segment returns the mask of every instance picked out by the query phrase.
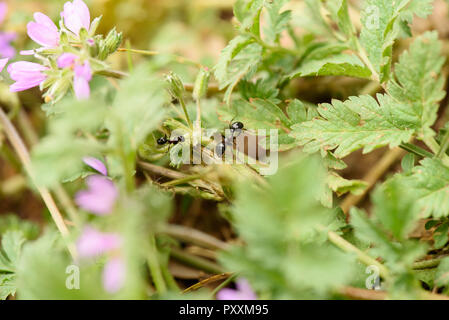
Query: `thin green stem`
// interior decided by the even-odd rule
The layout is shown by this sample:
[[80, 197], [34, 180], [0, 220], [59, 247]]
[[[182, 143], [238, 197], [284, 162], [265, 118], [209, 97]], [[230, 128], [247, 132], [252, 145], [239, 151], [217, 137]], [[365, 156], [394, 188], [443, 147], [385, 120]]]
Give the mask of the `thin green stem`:
[[401, 143], [399, 147], [406, 151], [407, 151], [421, 157], [427, 157], [432, 158], [434, 155], [430, 152], [415, 145], [410, 143]]
[[449, 146], [449, 130], [447, 130], [443, 137], [442, 142], [441, 140], [440, 148], [437, 154], [436, 155], [437, 158], [442, 158], [445, 153], [446, 155], [446, 152]]
[[[423, 141], [435, 155], [437, 155], [441, 149], [440, 146], [433, 137], [425, 137], [424, 136]], [[449, 166], [449, 156], [446, 155], [444, 151], [441, 155], [441, 159], [444, 165]]]
[[187, 122], [190, 128], [193, 129], [193, 125], [188, 114], [186, 105], [184, 99], [185, 98], [180, 97], [179, 100], [180, 103], [182, 108]]
[[130, 53], [131, 48], [130, 47], [131, 45], [129, 40], [126, 41], [127, 52], [127, 56], [128, 68], [131, 73], [133, 70], [133, 66], [132, 57]]
[[169, 181], [161, 184], [161, 186], [167, 187], [172, 186], [174, 186], [182, 184], [196, 180], [201, 179], [202, 175], [198, 174], [199, 175], [193, 175], [178, 179]]
[[[146, 50], [134, 49], [130, 48], [127, 43], [127, 48], [120, 48], [116, 51], [121, 52], [125, 52], [139, 54], [147, 56], [151, 56], [162, 55], [163, 53], [156, 51]], [[184, 64], [188, 64], [198, 68], [202, 68], [203, 66], [202, 64], [187, 58], [171, 53], [166, 53], [165, 55], [173, 57], [173, 61], [174, 60], [179, 63]]]
[[225, 273], [225, 270], [220, 266], [208, 260], [192, 255], [174, 247], [170, 249], [170, 255], [175, 259], [190, 266], [194, 267], [209, 273], [218, 274]]
[[389, 272], [387, 268], [376, 260], [365, 253], [343, 238], [334, 232], [332, 231], [328, 231], [328, 240], [341, 249], [346, 252], [351, 252], [356, 254], [358, 259], [363, 263], [367, 265], [373, 265], [378, 267], [380, 275], [385, 279], [388, 279], [389, 275]]
[[226, 286], [235, 279], [238, 275], [238, 273], [235, 273], [230, 276], [230, 277], [225, 280], [212, 291], [211, 296], [211, 297], [215, 297], [218, 292], [223, 288]]
[[150, 252], [147, 258], [148, 263], [151, 275], [155, 286], [158, 293], [162, 294], [166, 293], [167, 289], [166, 283], [165, 283], [158, 257], [158, 253], [155, 238], [153, 235], [150, 238]]

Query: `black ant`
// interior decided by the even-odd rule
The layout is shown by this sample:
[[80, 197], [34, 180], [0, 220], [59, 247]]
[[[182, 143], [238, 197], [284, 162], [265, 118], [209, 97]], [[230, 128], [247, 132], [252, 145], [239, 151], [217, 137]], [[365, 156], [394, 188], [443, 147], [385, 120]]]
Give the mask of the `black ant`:
[[157, 140], [157, 144], [159, 145], [163, 145], [167, 143], [175, 145], [181, 142], [184, 142], [185, 140], [184, 136], [179, 136], [175, 138], [172, 140], [169, 139], [165, 136], [158, 138]]
[[233, 140], [235, 136], [234, 135], [237, 131], [238, 133], [237, 137], [238, 136], [244, 128], [244, 124], [242, 122], [236, 121], [238, 122], [232, 122], [229, 126], [229, 128], [231, 132], [231, 137], [226, 138], [216, 145], [216, 146], [215, 150], [217, 155], [221, 157], [224, 153], [226, 148], [226, 145], [231, 145]]

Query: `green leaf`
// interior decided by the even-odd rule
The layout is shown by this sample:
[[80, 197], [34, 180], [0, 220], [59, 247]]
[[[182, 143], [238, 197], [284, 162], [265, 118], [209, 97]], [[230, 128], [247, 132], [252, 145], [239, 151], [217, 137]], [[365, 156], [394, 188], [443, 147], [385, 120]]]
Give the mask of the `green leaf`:
[[437, 111], [439, 107], [439, 101], [443, 99], [445, 95], [444, 89], [444, 78], [441, 72], [445, 59], [441, 54], [441, 46], [436, 32], [429, 32], [419, 37], [413, 42], [408, 51], [404, 52], [400, 57], [399, 61], [395, 66], [395, 78], [388, 82], [387, 91], [394, 99], [408, 103], [415, 114], [421, 118], [422, 134], [426, 136], [433, 136], [433, 132], [430, 128], [434, 123], [437, 117]]
[[11, 295], [15, 295], [16, 291], [16, 287], [15, 280], [16, 277], [15, 274], [0, 274], [0, 300], [5, 300]]
[[332, 15], [333, 20], [337, 22], [339, 29], [345, 34], [348, 39], [352, 37], [355, 32], [355, 29], [351, 21], [349, 14], [348, 5], [347, 0], [327, 0], [326, 4], [330, 11]]
[[368, 57], [375, 70], [379, 75], [381, 82], [386, 81], [389, 75], [391, 66], [392, 50], [394, 42], [399, 35], [402, 20], [403, 21], [409, 22], [414, 14], [418, 14], [423, 17], [429, 12], [428, 7], [429, 0], [422, 1], [420, 0], [400, 0], [396, 1], [386, 0], [366, 0], [361, 16], [362, 28], [360, 36], [360, 41], [367, 53]]
[[0, 236], [1, 236], [8, 231], [19, 231], [23, 232], [23, 235], [28, 239], [32, 239], [36, 238], [39, 234], [39, 226], [33, 222], [28, 220], [23, 220], [19, 218], [16, 214], [8, 214], [0, 216]]
[[254, 70], [261, 59], [262, 51], [262, 47], [253, 41], [252, 37], [240, 35], [229, 42], [228, 46], [222, 50], [217, 64], [214, 69], [214, 74], [219, 84], [220, 90], [228, 87], [225, 94], [225, 101], [229, 104], [231, 94], [234, 88], [240, 80], [252, 70]]
[[416, 207], [414, 195], [407, 190], [399, 181], [393, 179], [376, 189], [372, 196], [372, 200], [375, 206], [374, 214], [387, 231], [388, 230], [397, 240], [405, 240], [408, 234], [412, 229], [418, 217], [419, 209]]
[[22, 246], [26, 240], [21, 231], [7, 231], [3, 236], [1, 241], [2, 249], [0, 252], [0, 271], [7, 272], [14, 272], [17, 263], [19, 258]]
[[334, 219], [332, 211], [321, 206], [318, 200], [325, 186], [325, 170], [316, 157], [308, 157], [300, 156], [280, 169], [277, 174], [268, 178], [269, 188], [259, 188], [248, 182], [237, 185], [237, 198], [232, 208], [232, 216], [237, 231], [244, 242], [244, 247], [236, 246], [221, 255], [221, 261], [231, 270], [240, 271], [249, 280], [256, 290], [273, 293], [267, 298], [278, 299], [290, 299], [327, 297], [331, 289], [346, 282], [354, 264], [354, 257], [346, 255], [326, 242], [326, 236], [318, 231], [323, 226], [328, 226]]
[[449, 283], [449, 257], [445, 257], [447, 258], [442, 259], [439, 265], [438, 266], [436, 273], [435, 280], [436, 285], [441, 286], [447, 286]]
[[300, 144], [304, 145], [307, 152], [334, 150], [337, 157], [343, 157], [356, 150], [362, 148], [365, 152], [369, 152], [378, 147], [388, 145], [393, 148], [403, 142], [408, 142], [414, 135], [418, 136], [422, 135], [431, 136], [434, 132], [429, 128], [434, 123], [439, 102], [444, 96], [443, 86], [444, 82], [441, 77], [436, 77], [440, 72], [444, 60], [439, 56], [440, 46], [435, 33], [429, 33], [417, 38], [408, 51], [403, 54], [395, 69], [395, 78], [388, 82], [386, 95], [377, 94], [378, 102], [369, 96], [351, 97], [345, 102], [334, 100], [331, 104], [323, 104], [318, 109], [320, 117], [293, 127], [292, 135], [298, 139]]
[[355, 55], [339, 54], [319, 60], [309, 60], [303, 64], [290, 75], [291, 78], [302, 76], [346, 76], [364, 78], [370, 78], [371, 72]]
[[281, 12], [280, 11], [284, 5], [291, 0], [277, 0], [279, 1], [267, 2], [265, 7], [268, 14], [267, 17], [266, 25], [264, 29], [264, 34], [266, 38], [266, 42], [274, 44], [278, 42], [280, 34], [285, 30], [291, 18], [291, 11], [289, 10]]
[[367, 183], [361, 180], [348, 180], [342, 177], [334, 172], [330, 172], [327, 177], [327, 181], [328, 185], [331, 189], [333, 191], [339, 196], [349, 192], [356, 195], [363, 193], [367, 186]]
[[427, 158], [421, 161], [420, 165], [414, 168], [410, 176], [397, 176], [397, 178], [410, 193], [414, 194], [417, 206], [421, 211], [421, 215], [423, 218], [431, 216], [438, 218], [449, 216], [449, 168], [444, 165], [439, 159], [431, 159]]
[[393, 147], [410, 140], [414, 132], [413, 128], [417, 128], [420, 120], [410, 112], [408, 105], [397, 102], [387, 95], [378, 94], [379, 103], [371, 96], [350, 97], [347, 101], [343, 102], [334, 99], [331, 104], [321, 104], [318, 109], [320, 116], [310, 121], [292, 126], [294, 130], [291, 134], [301, 144], [306, 152], [316, 152], [320, 150], [324, 152], [335, 149], [334, 155], [341, 158], [358, 149], [362, 148], [364, 153], [369, 152], [376, 148], [386, 145]]
[[165, 90], [165, 83], [156, 77], [149, 75], [145, 67], [141, 67], [128, 77], [125, 81], [121, 82], [121, 90], [119, 90], [113, 103], [112, 109], [107, 119], [108, 127], [111, 131], [111, 139], [115, 141], [121, 140], [118, 136], [125, 134], [133, 149], [136, 150], [150, 132], [154, 130], [163, 119], [165, 114], [164, 104], [169, 101], [169, 97]]
[[264, 5], [265, 0], [237, 0], [234, 5], [234, 14], [237, 19], [241, 24], [242, 29], [248, 29], [253, 26], [257, 22], [260, 12]]

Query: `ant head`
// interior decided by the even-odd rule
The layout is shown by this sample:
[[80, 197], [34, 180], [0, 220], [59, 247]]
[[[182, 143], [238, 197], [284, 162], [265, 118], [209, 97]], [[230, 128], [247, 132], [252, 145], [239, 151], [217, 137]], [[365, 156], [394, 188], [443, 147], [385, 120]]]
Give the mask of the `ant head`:
[[230, 128], [232, 130], [239, 130], [243, 129], [244, 125], [242, 122], [236, 121], [238, 122], [235, 122], [231, 123]]
[[184, 136], [180, 135], [182, 136], [178, 136], [177, 138], [178, 142], [184, 142], [185, 140]]
[[168, 141], [166, 136], [162, 136], [164, 137], [159, 137], [161, 138], [157, 139], [157, 144], [159, 145], [163, 145], [167, 143]]

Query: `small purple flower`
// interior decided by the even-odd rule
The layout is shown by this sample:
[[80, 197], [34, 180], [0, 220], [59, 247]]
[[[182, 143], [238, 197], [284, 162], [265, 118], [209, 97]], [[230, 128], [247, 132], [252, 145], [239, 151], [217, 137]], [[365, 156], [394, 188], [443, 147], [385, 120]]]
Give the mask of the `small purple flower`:
[[76, 60], [78, 59], [78, 56], [72, 53], [63, 53], [57, 60], [57, 64], [59, 68], [73, 68]]
[[123, 286], [125, 281], [126, 273], [126, 267], [124, 261], [120, 258], [116, 257], [110, 259], [106, 264], [103, 271], [103, 286], [105, 290], [109, 293], [113, 294], [120, 290]]
[[83, 65], [75, 65], [74, 73], [75, 71], [74, 80], [74, 85], [73, 83], [75, 94], [78, 100], [88, 99], [90, 95], [90, 91], [89, 82], [92, 78], [92, 71], [90, 65], [87, 60]]
[[86, 178], [86, 182], [89, 189], [78, 192], [75, 197], [75, 203], [83, 209], [92, 213], [99, 215], [106, 215], [110, 214], [112, 210], [118, 195], [118, 191], [116, 186], [111, 180], [106, 177], [99, 175], [92, 175]]
[[7, 58], [3, 58], [5, 59], [0, 59], [0, 72], [2, 72], [2, 71], [6, 65], [9, 59]]
[[0, 57], [11, 58], [13, 58], [16, 52], [14, 48], [15, 47], [12, 47], [10, 43], [16, 39], [16, 34], [11, 32], [0, 32]]
[[237, 290], [226, 288], [223, 289], [218, 292], [216, 296], [218, 300], [257, 300], [257, 297], [250, 285], [246, 279], [239, 279], [236, 283]]
[[[10, 42], [14, 41], [16, 37], [16, 34], [11, 32], [0, 32], [0, 57], [9, 58], [13, 58], [15, 54], [15, 49], [11, 46]], [[0, 24], [2, 24], [6, 16], [8, 8], [6, 3], [4, 2], [0, 2]]]
[[122, 243], [121, 238], [118, 234], [112, 233], [103, 233], [91, 227], [85, 227], [77, 242], [77, 247], [80, 257], [85, 258], [89, 258], [96, 257], [110, 251], [119, 249]]
[[64, 5], [64, 9], [61, 15], [62, 19], [63, 17], [64, 24], [67, 28], [75, 34], [79, 36], [79, 33], [82, 27], [88, 31], [89, 31], [90, 25], [90, 15], [89, 10], [86, 4], [81, 0], [75, 0], [72, 2], [66, 2]]
[[48, 69], [48, 68], [37, 63], [30, 62], [24, 61], [20, 61], [10, 64], [7, 69], [7, 70], [11, 78], [16, 82], [10, 86], [10, 91], [14, 92], [26, 90], [39, 85], [45, 80], [47, 76], [45, 75], [44, 71]]
[[41, 45], [48, 48], [57, 47], [59, 44], [60, 37], [58, 28], [49, 17], [42, 13], [36, 12], [34, 15], [35, 23], [34, 21], [27, 23], [27, 31], [28, 35], [32, 40]]
[[100, 160], [96, 158], [92, 157], [84, 157], [83, 160], [84, 163], [92, 168], [97, 171], [101, 173], [102, 175], [107, 176], [107, 169], [103, 162]]

